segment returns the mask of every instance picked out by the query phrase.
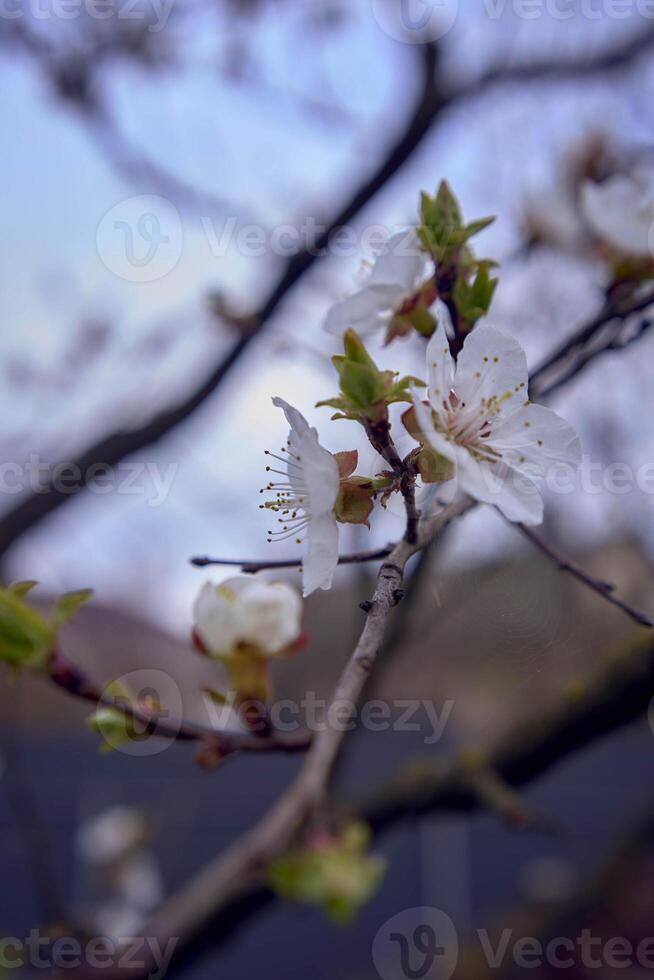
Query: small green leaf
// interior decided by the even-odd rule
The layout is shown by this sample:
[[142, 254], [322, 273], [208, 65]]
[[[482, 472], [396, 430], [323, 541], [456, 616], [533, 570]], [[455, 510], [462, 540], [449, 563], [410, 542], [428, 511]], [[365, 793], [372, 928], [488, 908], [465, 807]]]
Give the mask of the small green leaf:
[[375, 404], [380, 399], [382, 392], [379, 380], [379, 372], [365, 365], [350, 360], [344, 367], [341, 374], [341, 388], [344, 395], [362, 409]]
[[100, 747], [100, 752], [106, 754], [118, 748], [131, 738], [131, 728], [130, 721], [123, 713], [110, 707], [102, 706], [86, 719], [87, 727], [93, 732], [101, 736], [102, 740]]
[[89, 601], [93, 593], [92, 589], [85, 589], [67, 593], [61, 596], [57, 601], [54, 607], [51, 618], [54, 626], [58, 628], [69, 622], [80, 608]]
[[465, 240], [467, 240], [479, 233], [496, 221], [496, 216], [489, 216], [477, 220], [470, 223], [465, 226]]
[[374, 371], [377, 370], [375, 363], [368, 353], [361, 339], [354, 330], [350, 329], [344, 334], [344, 344], [345, 358], [359, 364], [366, 366]]
[[17, 591], [10, 589], [0, 589], [0, 660], [15, 667], [37, 667], [44, 663], [54, 646], [56, 633], [42, 615], [29, 605]]
[[20, 598], [24, 597], [39, 583], [34, 580], [27, 580], [15, 583], [9, 586], [9, 591]]

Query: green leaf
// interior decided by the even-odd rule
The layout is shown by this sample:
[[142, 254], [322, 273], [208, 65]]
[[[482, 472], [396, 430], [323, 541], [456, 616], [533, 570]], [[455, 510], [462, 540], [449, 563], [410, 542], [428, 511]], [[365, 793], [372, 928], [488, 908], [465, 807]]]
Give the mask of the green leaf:
[[24, 600], [19, 591], [3, 588], [0, 592], [0, 660], [15, 667], [37, 667], [44, 663], [54, 646], [56, 633], [44, 617]]
[[101, 736], [102, 740], [100, 747], [100, 752], [106, 754], [118, 748], [131, 739], [132, 727], [130, 721], [122, 712], [107, 706], [102, 706], [86, 719], [87, 727], [93, 732]]
[[93, 593], [92, 589], [85, 589], [67, 593], [61, 596], [57, 601], [54, 607], [51, 618], [53, 624], [57, 629], [69, 622], [80, 608], [89, 601]]
[[354, 361], [349, 361], [344, 365], [340, 378], [342, 391], [345, 396], [361, 408], [366, 408], [375, 404], [381, 397], [383, 393], [379, 378], [379, 372], [375, 369]]
[[489, 216], [469, 223], [465, 227], [465, 240], [469, 239], [491, 225], [496, 220], [496, 216]]
[[38, 583], [36, 580], [27, 580], [15, 583], [9, 586], [9, 591], [21, 598], [25, 597]]
[[354, 330], [350, 329], [344, 334], [344, 343], [345, 359], [347, 359], [366, 366], [374, 371], [377, 370], [375, 363], [368, 353], [361, 339]]

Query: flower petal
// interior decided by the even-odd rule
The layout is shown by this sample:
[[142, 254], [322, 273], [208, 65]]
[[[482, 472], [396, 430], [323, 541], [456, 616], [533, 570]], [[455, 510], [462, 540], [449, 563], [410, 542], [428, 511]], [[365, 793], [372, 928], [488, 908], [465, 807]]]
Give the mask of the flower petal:
[[426, 255], [420, 248], [419, 242], [415, 229], [411, 228], [395, 234], [386, 242], [378, 254], [368, 279], [367, 286], [391, 285], [397, 286], [401, 295], [409, 295], [417, 288], [426, 272]]
[[457, 474], [460, 488], [477, 500], [496, 506], [510, 521], [533, 525], [541, 524], [543, 517], [543, 501], [536, 484], [524, 474], [502, 463], [494, 464], [477, 460], [464, 447], [457, 447]]
[[333, 575], [338, 563], [338, 528], [336, 520], [333, 514], [323, 514], [311, 520], [308, 531], [307, 540], [307, 550], [302, 562], [303, 572], [303, 596], [308, 596], [317, 589], [329, 589], [332, 583]]
[[506, 418], [499, 420], [493, 425], [492, 434], [488, 440], [489, 446], [501, 453], [504, 460], [511, 467], [525, 471], [536, 477], [544, 477], [550, 465], [565, 464], [577, 469], [581, 462], [581, 446], [579, 438], [572, 426], [554, 412], [544, 406], [530, 403]]
[[273, 655], [285, 650], [298, 639], [301, 633], [302, 601], [298, 592], [288, 584], [279, 582], [272, 583], [252, 575], [249, 582], [242, 595], [244, 628], [242, 640], [251, 643], [266, 654]]
[[528, 378], [526, 355], [517, 340], [488, 324], [482, 324], [472, 330], [466, 339], [458, 360], [455, 387], [458, 396], [465, 405], [468, 412], [473, 412], [477, 406], [487, 415], [507, 415], [516, 410], [524, 401], [526, 397]]
[[451, 324], [450, 314], [443, 302], [439, 300], [435, 306], [434, 311], [436, 318], [436, 328], [428, 344], [426, 355], [429, 382], [428, 395], [431, 405], [440, 416], [443, 411], [442, 400], [447, 399], [454, 384], [455, 363], [451, 355], [446, 327]]
[[310, 431], [310, 427], [304, 416], [296, 409], [283, 399], [279, 397], [273, 397], [272, 400], [274, 406], [282, 408], [286, 417], [288, 424], [298, 437], [302, 437], [307, 431]]
[[327, 314], [324, 324], [325, 330], [341, 336], [349, 328], [355, 329], [362, 336], [381, 329], [388, 324], [396, 304], [400, 302], [403, 294], [401, 285], [395, 284], [377, 284], [370, 285], [331, 307]]
[[419, 391], [413, 390], [412, 395], [417, 420], [421, 434], [431, 447], [452, 462], [456, 462], [457, 456], [457, 447], [440, 432], [436, 428], [433, 420], [431, 407], [424, 404]]
[[[213, 654], [228, 654], [239, 641], [242, 630], [242, 619], [238, 593], [240, 589], [240, 579], [231, 579], [217, 586], [210, 582], [205, 583], [195, 600], [193, 608], [193, 617], [195, 628], [207, 649]], [[232, 588], [234, 581], [239, 581], [238, 588]]]
[[[332, 513], [340, 487], [340, 476], [336, 459], [329, 451], [320, 445], [315, 430], [309, 430], [298, 443], [298, 464], [302, 474], [301, 479], [308, 492], [309, 498], [306, 508], [311, 520], [324, 513]], [[293, 485], [293, 468], [288, 473]]]
[[626, 175], [616, 175], [599, 184], [587, 180], [581, 187], [581, 207], [588, 224], [596, 236], [621, 252], [634, 256], [650, 256], [650, 231], [654, 223], [654, 199], [642, 183]]

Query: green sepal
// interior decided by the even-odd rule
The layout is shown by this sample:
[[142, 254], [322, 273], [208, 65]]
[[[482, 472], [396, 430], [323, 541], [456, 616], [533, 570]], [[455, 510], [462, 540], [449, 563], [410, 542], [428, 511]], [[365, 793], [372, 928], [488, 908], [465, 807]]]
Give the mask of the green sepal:
[[270, 699], [271, 689], [268, 660], [256, 648], [242, 644], [228, 656], [221, 658], [227, 670], [230, 684], [230, 692], [233, 696], [233, 702], [236, 707], [247, 702], [258, 702], [265, 705]]
[[421, 448], [412, 454], [412, 461], [417, 468], [423, 482], [430, 484], [437, 484], [448, 482], [454, 476], [454, 464], [430, 445], [419, 426], [414, 406], [412, 406], [402, 414], [402, 423], [409, 434], [419, 443]]
[[424, 445], [415, 457], [415, 463], [423, 483], [428, 484], [440, 484], [445, 483], [452, 479], [454, 475], [454, 465], [452, 461], [443, 456], [430, 446]]
[[354, 477], [341, 482], [339, 492], [334, 509], [336, 518], [340, 523], [357, 524], [363, 524], [369, 527], [368, 519], [374, 507], [375, 490], [372, 481], [362, 477]]

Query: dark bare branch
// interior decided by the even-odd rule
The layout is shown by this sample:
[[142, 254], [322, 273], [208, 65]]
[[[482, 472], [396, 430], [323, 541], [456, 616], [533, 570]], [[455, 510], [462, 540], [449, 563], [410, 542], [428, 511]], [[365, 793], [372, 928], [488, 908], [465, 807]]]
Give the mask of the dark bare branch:
[[648, 616], [637, 610], [615, 595], [615, 586], [590, 575], [577, 565], [560, 555], [537, 534], [533, 529], [522, 524], [516, 524], [517, 529], [549, 559], [561, 571], [569, 574], [607, 601], [621, 610], [639, 625], [650, 628], [654, 625]]

